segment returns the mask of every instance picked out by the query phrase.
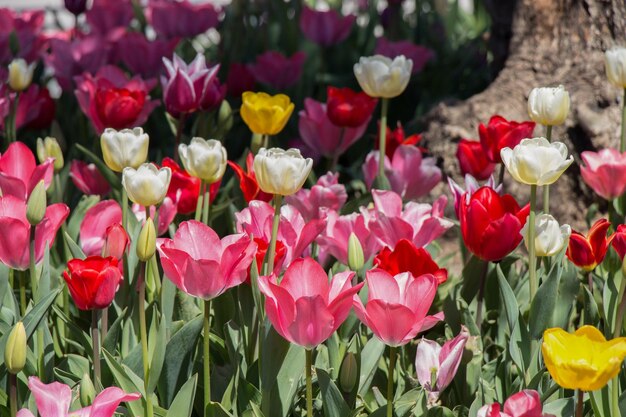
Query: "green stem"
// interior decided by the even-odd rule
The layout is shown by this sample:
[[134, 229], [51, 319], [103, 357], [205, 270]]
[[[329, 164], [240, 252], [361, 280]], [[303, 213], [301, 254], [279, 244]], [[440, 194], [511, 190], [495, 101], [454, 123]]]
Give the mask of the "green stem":
[[201, 182], [199, 190], [198, 200], [197, 202], [195, 214], [194, 218], [196, 221], [200, 221], [202, 217], [203, 200], [203, 196], [204, 182]]
[[396, 359], [397, 353], [397, 348], [391, 345], [390, 349], [389, 370], [388, 374], [387, 397], [387, 417], [393, 417], [393, 408], [394, 390], [393, 379]]
[[204, 417], [208, 417], [208, 409], [211, 399], [210, 369], [210, 322], [211, 300], [204, 300], [203, 337], [203, 343], [204, 383]]
[[531, 185], [530, 210], [528, 221], [528, 241], [529, 263], [529, 279], [530, 293], [529, 304], [532, 303], [538, 287], [536, 272], [535, 236], [535, 221], [536, 201], [537, 185]]
[[[32, 297], [35, 304], [39, 301], [39, 293], [38, 289], [39, 283], [39, 278], [37, 275], [35, 260], [35, 233], [36, 227], [31, 225], [30, 233], [29, 256], [29, 272], [32, 288]], [[39, 326], [36, 331], [36, 340], [38, 363], [38, 375], [41, 380], [45, 380], [45, 362], [44, 339], [43, 329]]]
[[623, 92], [622, 111], [621, 129], [620, 144], [620, 152], [625, 152], [626, 150], [626, 87]]
[[576, 409], [575, 417], [583, 417], [583, 404], [584, 406], [583, 400], [584, 392], [578, 388], [577, 392], [577, 396]]
[[55, 173], [54, 175], [55, 191], [57, 202], [62, 203], [63, 201], [63, 192], [61, 186], [60, 177], [58, 173]]
[[613, 335], [614, 338], [621, 336], [623, 324], [624, 313], [626, 309], [626, 276], [622, 276], [620, 287], [618, 295], [620, 299], [620, 301], [616, 315], [615, 321], [615, 325]]
[[276, 247], [277, 236], [279, 225], [281, 208], [282, 200], [282, 195], [276, 194], [274, 197], [274, 213], [271, 238], [269, 250], [267, 266], [265, 272], [267, 275], [271, 274], [274, 268], [275, 253]]
[[15, 374], [9, 372], [9, 391], [10, 413], [10, 417], [16, 417], [18, 405], [17, 404], [17, 378]]
[[489, 263], [488, 261], [484, 261], [484, 265], [480, 280], [478, 296], [477, 297], [477, 302], [476, 321], [477, 327], [480, 331], [482, 324], [482, 316], [483, 310], [484, 292]]
[[122, 194], [120, 203], [122, 207], [122, 225], [127, 232], [129, 230], [128, 217], [128, 198], [126, 189], [122, 186]]
[[387, 118], [389, 99], [385, 98], [382, 98], [382, 103], [380, 124], [379, 143], [379, 158], [378, 175], [381, 180], [385, 177], [384, 166], [386, 151], [386, 138], [387, 122]]
[[105, 308], [101, 310], [100, 324], [101, 330], [101, 334], [100, 336], [102, 341], [104, 341], [107, 335], [108, 331], [108, 307], [105, 307]]
[[307, 413], [307, 417], [313, 417], [312, 406], [312, 350], [306, 348], [305, 352], [306, 360], [305, 366], [306, 384], [306, 399]]
[[[501, 163], [500, 166], [499, 174], [498, 185], [502, 185], [502, 187], [504, 187], [503, 184], [506, 167], [505, 167], [504, 163]], [[502, 190], [503, 192], [505, 191], [503, 190]]]
[[210, 215], [209, 217], [210, 209], [210, 184], [206, 183], [204, 186], [203, 208], [202, 211], [202, 221], [205, 225], [209, 226], [209, 221]]
[[611, 390], [612, 398], [611, 413], [611, 417], [621, 417], [621, 414], [619, 406], [619, 373], [613, 380]]
[[[548, 214], [550, 205], [549, 202], [549, 192], [550, 190], [549, 185], [544, 185], [543, 188], [543, 210], [544, 214]], [[546, 139], [550, 142], [551, 142], [552, 130], [552, 126], [547, 124], [546, 129]]]
[[20, 312], [22, 317], [25, 315], [27, 306], [26, 293], [26, 286], [25, 271], [18, 271], [20, 270], [16, 271], [18, 275], [19, 286], [20, 300]]
[[92, 312], [91, 333], [92, 341], [94, 373], [94, 379], [93, 381], [97, 391], [98, 390], [99, 384], [100, 379], [101, 380], [101, 370], [100, 348], [99, 341], [98, 318], [99, 309], [93, 309]]
[[9, 143], [15, 142], [17, 138], [16, 131], [16, 117], [19, 99], [19, 94], [17, 91], [15, 94], [15, 99], [12, 104], [7, 124], [7, 136]]
[[146, 264], [142, 261], [140, 266], [141, 270], [140, 273], [143, 277], [140, 276], [141, 281], [139, 287], [139, 297], [138, 304], [139, 318], [140, 332], [142, 351], [143, 369], [144, 387], [146, 395], [145, 399], [146, 405], [146, 417], [153, 417], [152, 393], [148, 392], [149, 366], [148, 339], [146, 322], [145, 309], [146, 283], [146, 279], [145, 272]]

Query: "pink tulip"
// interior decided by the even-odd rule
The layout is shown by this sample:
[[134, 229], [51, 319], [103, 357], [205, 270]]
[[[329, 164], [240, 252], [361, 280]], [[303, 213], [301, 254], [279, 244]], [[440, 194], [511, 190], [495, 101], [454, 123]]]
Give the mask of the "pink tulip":
[[[29, 377], [28, 382], [28, 386], [35, 399], [35, 401], [40, 417], [68, 417], [72, 416], [91, 417], [113, 417], [114, 413], [121, 402], [135, 401], [141, 398], [141, 395], [137, 393], [125, 393], [122, 389], [115, 387], [109, 387], [100, 392], [94, 399], [92, 405], [72, 412], [69, 411], [73, 398], [71, 388], [67, 385], [57, 382], [45, 384], [36, 377]], [[17, 413], [17, 417], [35, 417], [28, 408], [23, 408]]]
[[268, 85], [277, 90], [283, 90], [296, 84], [300, 79], [302, 74], [303, 66], [306, 60], [306, 54], [303, 52], [297, 52], [290, 57], [288, 57], [277, 51], [268, 51], [256, 57], [256, 62], [248, 67], [258, 82]]
[[371, 117], [366, 120], [361, 126], [354, 128], [342, 128], [335, 125], [331, 122], [327, 115], [326, 108], [326, 104], [307, 98], [304, 103], [304, 110], [299, 111], [299, 130], [301, 138], [310, 148], [315, 150], [325, 156], [330, 158], [341, 155], [359, 139], [363, 136]]
[[[22, 200], [11, 195], [4, 195], [0, 200], [0, 261], [11, 268], [19, 270], [25, 270], [29, 268], [30, 255], [29, 254], [31, 226], [26, 217], [26, 203]], [[60, 203], [47, 206], [43, 220], [35, 228], [35, 263], [39, 263], [43, 259], [46, 246], [51, 246], [58, 230], [69, 214], [69, 209], [65, 204]]]
[[[386, 155], [385, 158], [385, 172], [391, 186], [392, 190], [399, 194], [405, 199], [409, 200], [418, 198], [428, 194], [441, 180], [442, 176], [441, 170], [436, 165], [436, 159], [430, 157], [424, 158], [419, 148], [409, 145], [401, 145], [396, 148], [391, 163]], [[379, 161], [379, 151], [372, 151], [367, 156], [363, 167], [364, 179], [368, 187], [371, 188], [378, 171]]]
[[333, 9], [325, 11], [320, 11], [310, 8], [305, 5], [302, 9], [300, 19], [300, 28], [306, 38], [322, 46], [326, 47], [340, 43], [348, 37], [353, 27], [357, 17], [353, 15], [343, 16], [337, 11]]
[[[275, 269], [277, 273], [296, 259], [304, 255], [311, 244], [326, 226], [324, 220], [318, 219], [306, 222], [297, 209], [289, 204], [281, 206], [281, 211], [277, 239], [285, 247], [286, 253], [282, 261], [275, 264]], [[274, 208], [266, 202], [258, 200], [250, 201], [248, 207], [235, 215], [237, 223], [237, 233], [244, 233], [268, 243], [271, 239], [271, 232], [274, 213]]]
[[435, 404], [439, 397], [440, 393], [448, 387], [457, 371], [461, 361], [465, 345], [470, 335], [468, 329], [463, 325], [461, 331], [456, 337], [446, 342], [442, 347], [437, 342], [422, 338], [417, 348], [415, 364], [418, 379], [423, 388], [428, 392], [428, 404]]
[[329, 281], [326, 271], [316, 262], [311, 257], [295, 260], [288, 268], [279, 283], [277, 275], [259, 277], [259, 289], [266, 297], [265, 306], [268, 318], [278, 333], [290, 342], [310, 350], [329, 338], [345, 320], [349, 315], [352, 304], [352, 298], [362, 288], [363, 282], [353, 287], [350, 282], [355, 273], [350, 271], [338, 273]]
[[146, 78], [153, 77], [161, 73], [163, 66], [162, 59], [167, 56], [171, 56], [175, 48], [178, 43], [178, 39], [168, 40], [149, 40], [141, 33], [128, 31], [124, 34], [116, 44], [117, 53], [119, 58], [132, 73], [137, 73]]
[[98, 256], [102, 255], [102, 250], [107, 239], [107, 232], [111, 226], [122, 223], [122, 210], [119, 204], [114, 200], [105, 200], [96, 204], [87, 210], [81, 223], [79, 230], [79, 236], [81, 248], [86, 256]]
[[173, 38], [191, 38], [197, 35], [204, 33], [211, 28], [216, 27], [218, 23], [218, 10], [209, 2], [201, 4], [194, 4], [186, 0], [179, 1], [173, 0], [151, 0], [148, 4], [146, 11], [146, 16], [149, 22], [159, 37], [170, 39]]
[[407, 271], [394, 276], [381, 269], [374, 269], [366, 272], [366, 279], [368, 291], [368, 300], [365, 307], [358, 295], [353, 296], [353, 304], [357, 317], [385, 344], [394, 347], [405, 345], [413, 339], [418, 333], [429, 329], [443, 319], [443, 312], [433, 316], [427, 315], [436, 294], [438, 285], [436, 278], [429, 273], [415, 278]]
[[93, 31], [103, 35], [107, 34], [113, 30], [120, 28], [126, 28], [130, 23], [134, 16], [133, 6], [130, 0], [94, 0], [90, 9], [85, 13], [87, 21]]
[[98, 169], [95, 164], [73, 159], [70, 168], [70, 177], [75, 186], [83, 193], [87, 195], [99, 195], [101, 196], [109, 193], [111, 189], [110, 185]]
[[[164, 234], [168, 231], [170, 225], [174, 219], [177, 213], [177, 204], [169, 197], [165, 197], [165, 198], [158, 208], [158, 216], [157, 234], [160, 236]], [[141, 224], [145, 221], [146, 217], [145, 207], [136, 204], [132, 204], [132, 209], [139, 223]], [[150, 206], [150, 215], [152, 219], [154, 219], [156, 210], [155, 206]]]
[[375, 220], [371, 221], [369, 227], [378, 237], [383, 244], [393, 249], [399, 240], [406, 239], [412, 242], [418, 248], [424, 247], [440, 236], [454, 224], [443, 217], [444, 209], [447, 203], [447, 197], [443, 194], [432, 205], [413, 202], [407, 203], [403, 210], [401, 197], [392, 191], [373, 190], [372, 194], [376, 211], [377, 211]]
[[615, 149], [611, 148], [607, 148], [596, 152], [592, 152], [588, 151], [582, 152], [581, 156], [585, 164], [580, 169], [583, 180], [599, 195], [606, 200], [612, 200], [622, 195], [626, 190], [626, 152], [622, 153]]
[[319, 219], [325, 216], [325, 212], [329, 210], [335, 211], [339, 211], [343, 206], [347, 200], [347, 195], [345, 186], [338, 181], [339, 174], [329, 172], [319, 178], [316, 184], [310, 189], [302, 189], [295, 194], [286, 197], [286, 202], [296, 208], [302, 215], [305, 221], [310, 221], [314, 219]]
[[412, 60], [413, 64], [412, 71], [414, 74], [422, 70], [425, 66], [435, 55], [432, 50], [423, 46], [414, 44], [409, 41], [400, 41], [396, 42], [390, 41], [383, 37], [379, 38], [375, 49], [375, 53], [388, 57], [392, 59], [399, 55], [403, 55], [407, 58]]
[[[454, 198], [454, 207], [457, 218], [460, 218], [460, 211], [461, 200], [465, 194], [467, 199], [469, 199], [471, 195], [481, 187], [477, 180], [471, 174], [465, 174], [465, 183], [466, 189], [464, 189], [448, 176], [448, 186]], [[495, 186], [495, 180], [493, 176], [491, 176], [484, 185], [491, 188], [500, 194], [502, 189], [502, 184]]]
[[211, 228], [200, 222], [189, 220], [181, 223], [173, 239], [163, 239], [158, 248], [160, 255], [164, 273], [180, 290], [190, 295], [208, 300], [215, 298], [227, 290], [244, 282], [256, 251], [257, 245], [247, 236], [242, 234], [228, 235], [220, 240], [218, 236]]
[[[121, 261], [123, 258], [125, 252], [130, 242], [129, 236], [120, 223], [109, 226], [106, 230], [105, 235], [105, 240], [102, 252], [102, 257], [113, 257]], [[121, 270], [123, 271], [121, 262], [119, 264]]]
[[15, 142], [10, 144], [6, 151], [0, 158], [0, 190], [2, 195], [11, 195], [23, 200], [27, 200], [34, 187], [42, 180], [47, 188], [50, 184], [53, 176], [53, 159], [48, 159], [38, 166], [32, 152], [23, 142]]
[[513, 395], [506, 400], [504, 404], [504, 410], [501, 412], [500, 404], [496, 403], [484, 406], [478, 410], [477, 417], [555, 417], [552, 415], [542, 413], [542, 406], [539, 394], [534, 390], [524, 390]]
[[[31, 10], [18, 12], [10, 8], [0, 8], [0, 63], [4, 66], [8, 64], [12, 58], [23, 58], [28, 62], [32, 62], [38, 59], [41, 53], [46, 47], [45, 36], [43, 36], [43, 30], [45, 15], [44, 10]], [[12, 55], [10, 44], [12, 35], [17, 44], [18, 50], [15, 56]]]

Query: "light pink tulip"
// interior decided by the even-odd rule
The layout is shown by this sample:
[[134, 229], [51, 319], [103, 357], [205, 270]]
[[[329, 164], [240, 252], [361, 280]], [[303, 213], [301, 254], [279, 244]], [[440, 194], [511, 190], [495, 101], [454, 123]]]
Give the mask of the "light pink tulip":
[[79, 236], [81, 248], [86, 256], [98, 256], [102, 255], [102, 250], [105, 244], [107, 237], [107, 231], [111, 226], [122, 223], [122, 210], [119, 204], [114, 200], [105, 200], [96, 204], [87, 210], [79, 229]]
[[[477, 181], [471, 174], [466, 174], [464, 178], [465, 180], [465, 190], [452, 179], [453, 178], [448, 177], [448, 186], [454, 198], [454, 207], [457, 218], [460, 218], [459, 213], [461, 201], [464, 195], [465, 195], [469, 202], [470, 196], [482, 186]], [[495, 180], [493, 176], [490, 176], [484, 186], [494, 189], [497, 193], [501, 193], [502, 188], [502, 184], [495, 186]]]
[[300, 17], [300, 28], [306, 38], [322, 46], [327, 47], [341, 42], [348, 37], [356, 20], [356, 15], [343, 16], [336, 10], [332, 9], [323, 11], [312, 9], [305, 5], [302, 9]]
[[345, 186], [338, 181], [339, 174], [329, 172], [319, 178], [316, 184], [310, 189], [302, 189], [295, 194], [286, 197], [286, 202], [296, 208], [302, 215], [305, 221], [323, 218], [327, 210], [338, 211], [341, 209], [347, 200], [347, 195]]
[[454, 224], [443, 216], [445, 207], [447, 203], [447, 197], [443, 194], [432, 205], [413, 202], [407, 203], [403, 210], [401, 197], [392, 191], [372, 190], [372, 194], [376, 211], [376, 218], [370, 222], [369, 227], [378, 237], [383, 244], [393, 249], [399, 240], [406, 239], [412, 242], [418, 248], [425, 246], [440, 236]]
[[[70, 412], [70, 408], [73, 398], [71, 388], [67, 385], [57, 382], [45, 384], [36, 377], [29, 377], [28, 386], [35, 399], [38, 412], [41, 417], [68, 417], [72, 416], [89, 417], [112, 417], [120, 403], [124, 402], [133, 401], [140, 399], [141, 395], [137, 393], [127, 393], [117, 387], [110, 387], [105, 389], [95, 397], [92, 405], [75, 411]], [[31, 411], [27, 408], [23, 408], [17, 413], [17, 417], [34, 417]]]
[[[396, 150], [391, 161], [385, 156], [385, 172], [391, 186], [391, 189], [407, 200], [416, 199], [427, 194], [441, 181], [442, 175], [441, 170], [437, 167], [435, 158], [428, 157], [424, 158], [419, 148], [408, 145], [400, 145]], [[367, 155], [363, 169], [364, 179], [367, 186], [371, 188], [378, 172], [379, 160], [379, 151], [372, 151]]]
[[[0, 261], [13, 269], [24, 270], [29, 268], [29, 254], [31, 226], [26, 218], [26, 202], [11, 195], [0, 196]], [[65, 204], [60, 203], [47, 206], [44, 218], [35, 228], [35, 263], [40, 262], [43, 258], [46, 246], [53, 243], [56, 233], [69, 214], [69, 209]]]
[[588, 151], [582, 152], [581, 156], [585, 164], [580, 167], [581, 174], [584, 182], [592, 188], [598, 195], [607, 200], [612, 200], [622, 195], [626, 190], [626, 152], [622, 153], [615, 149], [611, 148], [607, 148], [596, 152], [592, 152]]
[[77, 160], [73, 160], [70, 167], [70, 177], [75, 186], [82, 192], [87, 195], [99, 195], [101, 196], [109, 193], [111, 189], [110, 185], [98, 169], [95, 164]]
[[[428, 404], [435, 404], [439, 397], [440, 393], [448, 387], [457, 371], [461, 361], [465, 345], [470, 335], [468, 329], [463, 325], [461, 331], [456, 337], [446, 342], [442, 347], [437, 342], [422, 338], [417, 348], [415, 363], [417, 378], [424, 389], [428, 394]], [[433, 386], [433, 378], [435, 383]]]
[[[102, 257], [113, 257], [121, 261], [130, 242], [128, 235], [120, 223], [109, 226], [106, 230], [105, 235], [105, 242], [102, 251]], [[123, 273], [123, 267], [121, 262], [118, 264]]]
[[[169, 197], [165, 197], [165, 198], [158, 208], [157, 229], [157, 234], [160, 236], [164, 234], [168, 231], [170, 225], [174, 219], [177, 213], [177, 204]], [[132, 204], [132, 210], [141, 225], [146, 219], [145, 207], [141, 206], [138, 204]], [[155, 207], [150, 205], [150, 215], [153, 220], [155, 217]]]
[[500, 404], [496, 403], [484, 406], [477, 412], [477, 417], [555, 417], [552, 415], [542, 413], [542, 406], [539, 394], [534, 390], [524, 390], [513, 395], [506, 400], [504, 404], [504, 410], [501, 412]]
[[331, 122], [327, 115], [326, 108], [326, 104], [307, 98], [304, 103], [304, 110], [299, 111], [299, 131], [301, 139], [312, 149], [329, 158], [342, 155], [353, 144], [363, 136], [369, 122], [369, 117], [361, 126], [354, 128], [342, 128], [335, 125]]
[[11, 195], [23, 200], [26, 200], [35, 186], [42, 180], [47, 188], [50, 184], [53, 176], [53, 159], [48, 159], [38, 166], [32, 152], [23, 142], [15, 142], [8, 146], [6, 151], [0, 158], [0, 189], [3, 195]]
[[327, 273], [320, 265], [311, 258], [305, 258], [294, 261], [288, 268], [279, 284], [277, 275], [259, 277], [259, 290], [267, 296], [265, 306], [268, 318], [278, 333], [290, 342], [308, 349], [312, 349], [329, 338], [345, 320], [350, 312], [352, 304], [352, 298], [364, 284], [362, 283], [352, 287], [351, 282], [354, 272], [349, 271], [338, 273], [329, 281]]
[[381, 269], [374, 269], [366, 272], [366, 279], [368, 291], [368, 300], [365, 307], [358, 295], [353, 296], [353, 304], [357, 317], [385, 344], [395, 347], [404, 345], [413, 339], [418, 333], [429, 329], [443, 319], [443, 312], [433, 316], [427, 315], [436, 294], [438, 285], [437, 279], [432, 274], [426, 274], [419, 277], [414, 277], [407, 271], [394, 276]]
[[228, 235], [221, 239], [211, 228], [200, 222], [193, 220], [181, 223], [173, 239], [163, 239], [158, 248], [160, 255], [164, 273], [180, 290], [190, 295], [208, 300], [215, 298], [227, 290], [244, 282], [256, 251], [257, 245], [247, 236], [243, 234]]

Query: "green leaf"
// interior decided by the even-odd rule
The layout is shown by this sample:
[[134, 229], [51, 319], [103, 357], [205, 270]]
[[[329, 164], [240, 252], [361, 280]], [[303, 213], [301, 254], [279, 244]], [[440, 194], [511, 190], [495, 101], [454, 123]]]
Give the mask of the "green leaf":
[[575, 409], [575, 402], [573, 396], [568, 398], [562, 398], [548, 403], [544, 403], [543, 408], [543, 413], [546, 414], [553, 415], [556, 417], [569, 417], [574, 415]]
[[317, 367], [316, 371], [321, 394], [323, 402], [323, 409], [325, 417], [344, 416], [349, 414], [350, 410], [341, 393], [327, 372]]
[[563, 267], [556, 263], [553, 267], [547, 277], [537, 291], [530, 307], [529, 319], [530, 333], [534, 339], [540, 339], [545, 329], [553, 326], [553, 317], [555, 306], [557, 301], [558, 289]]
[[499, 265], [496, 266], [500, 292], [503, 300], [509, 328], [512, 331], [516, 324], [518, 319], [519, 313], [519, 307], [515, 295], [503, 273]]
[[231, 413], [230, 413], [226, 410], [224, 408], [220, 403], [211, 401], [208, 405], [207, 408], [208, 412], [207, 414], [212, 417], [233, 417]]
[[[150, 335], [149, 339], [152, 345], [150, 355], [150, 369], [147, 388], [148, 393], [152, 393], [157, 385], [162, 369], [165, 357], [167, 340], [167, 331], [164, 320], [160, 320], [158, 325], [151, 326]], [[155, 306], [152, 322], [154, 325], [157, 321], [158, 314]]]
[[76, 146], [80, 152], [82, 152], [89, 159], [93, 162], [113, 189], [117, 190], [121, 190], [121, 182], [117, 175], [106, 165], [102, 159], [97, 156], [92, 152], [81, 145], [77, 143]]
[[87, 258], [86, 257], [86, 256], [78, 244], [69, 236], [67, 232], [66, 231], [63, 235], [63, 236], [69, 248], [71, 253], [74, 258], [83, 259]]
[[80, 226], [84, 218], [87, 211], [96, 204], [100, 201], [100, 197], [96, 195], [86, 196], [88, 195], [83, 195], [76, 206], [72, 211], [69, 219], [67, 225], [67, 232], [69, 236], [74, 240], [72, 241], [77, 241], [79, 237]]
[[583, 286], [584, 292], [584, 324], [592, 325], [597, 326], [600, 320], [598, 307], [594, 297], [586, 286]]
[[461, 295], [466, 302], [470, 303], [478, 293], [482, 277], [485, 273], [485, 269], [488, 265], [487, 262], [480, 259], [474, 256], [472, 256], [463, 269], [462, 274], [463, 279], [462, 284]]
[[[118, 360], [111, 355], [108, 351], [104, 350], [102, 352], [107, 365], [113, 376], [118, 386], [126, 392], [139, 392], [145, 399], [145, 390], [143, 390], [143, 385], [140, 378], [132, 373], [129, 368], [119, 364]], [[138, 416], [142, 416], [145, 414], [143, 405], [143, 401], [134, 401], [127, 403], [133, 415]]]
[[360, 371], [359, 392], [358, 390], [359, 395], [364, 396], [370, 388], [372, 382], [380, 360], [385, 350], [385, 346], [381, 341], [374, 337], [372, 337], [366, 344], [361, 352], [361, 366]]
[[197, 384], [197, 374], [194, 374], [182, 387], [178, 392], [167, 412], [166, 417], [190, 417], [192, 412]]

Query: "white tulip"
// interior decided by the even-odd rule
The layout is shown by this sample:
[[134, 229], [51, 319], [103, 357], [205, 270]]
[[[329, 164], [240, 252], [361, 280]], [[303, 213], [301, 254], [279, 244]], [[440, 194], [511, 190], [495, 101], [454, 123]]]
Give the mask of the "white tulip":
[[109, 127], [101, 134], [101, 145], [104, 161], [109, 168], [116, 172], [122, 172], [124, 168], [129, 167], [136, 168], [146, 161], [148, 153], [149, 141], [148, 133], [144, 133], [142, 128], [138, 127], [131, 129], [125, 129], [118, 131]]
[[619, 87], [626, 88], [626, 48], [618, 47], [605, 51], [605, 66], [607, 77], [611, 83]]
[[545, 125], [560, 125], [564, 123], [569, 112], [570, 104], [570, 100], [569, 93], [560, 85], [554, 88], [548, 87], [534, 88], [531, 92], [528, 99], [528, 113], [530, 118], [537, 123]]
[[[558, 221], [552, 216], [548, 214], [541, 214], [535, 217], [535, 252], [536, 256], [551, 256], [555, 255], [561, 251], [563, 247], [567, 245], [571, 234], [571, 228], [568, 224], [559, 225]], [[528, 249], [528, 231], [529, 225], [527, 221], [520, 232], [524, 239], [525, 244]]]
[[376, 55], [369, 57], [361, 57], [358, 63], [354, 65], [354, 73], [362, 89], [371, 97], [392, 98], [400, 95], [406, 88], [410, 79], [413, 65], [412, 60], [407, 58], [403, 55], [398, 56], [393, 59], [380, 55]]
[[159, 204], [164, 200], [171, 180], [171, 170], [168, 166], [158, 169], [152, 163], [144, 163], [137, 169], [130, 167], [124, 168], [122, 176], [122, 184], [127, 193], [130, 200], [135, 203], [146, 207]]
[[313, 162], [311, 158], [304, 158], [301, 154], [299, 149], [292, 148], [287, 150], [276, 148], [261, 148], [254, 159], [253, 169], [258, 183], [261, 190], [267, 193], [286, 196], [294, 194], [301, 189], [309, 174], [312, 168]]
[[179, 144], [179, 155], [182, 163], [188, 173], [192, 176], [199, 178], [209, 184], [215, 183], [223, 177], [227, 163], [227, 153], [221, 142], [213, 139], [207, 140], [198, 137], [194, 137], [189, 145], [183, 144]]
[[560, 142], [555, 142], [551, 143], [543, 137], [529, 139], [524, 139], [513, 149], [507, 147], [501, 150], [501, 158], [508, 171], [516, 181], [529, 185], [548, 185], [554, 183], [561, 175], [574, 161], [573, 156], [568, 156], [568, 151], [566, 145]]
[[19, 58], [13, 60], [8, 67], [9, 74], [8, 77], [8, 83], [12, 90], [17, 91], [22, 91], [28, 88], [32, 81], [35, 63], [28, 65], [24, 59]]

